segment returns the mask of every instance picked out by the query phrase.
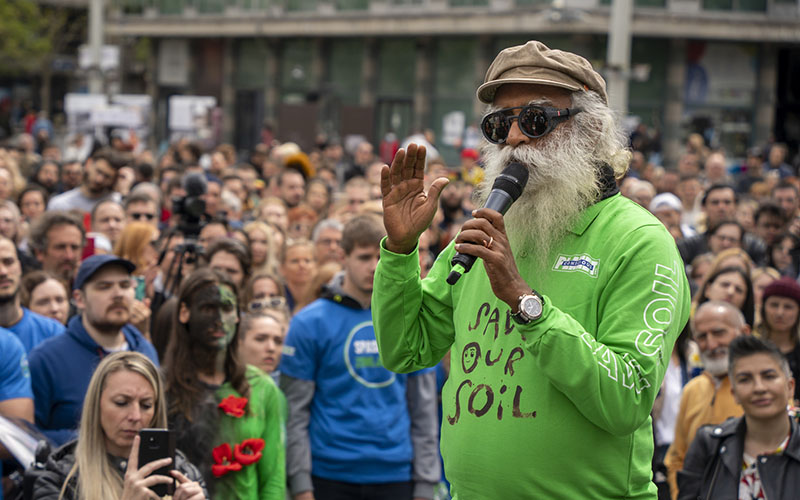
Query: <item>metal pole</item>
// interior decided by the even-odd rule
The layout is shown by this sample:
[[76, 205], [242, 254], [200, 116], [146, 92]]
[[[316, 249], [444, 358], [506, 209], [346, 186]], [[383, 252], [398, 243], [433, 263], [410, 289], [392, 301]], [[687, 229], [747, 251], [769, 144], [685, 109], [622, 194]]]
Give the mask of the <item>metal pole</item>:
[[633, 9], [633, 0], [613, 0], [609, 27], [607, 57], [607, 68], [606, 77], [608, 86], [609, 102], [610, 107], [623, 115], [627, 114], [628, 108], [628, 83], [630, 72], [631, 29]]
[[100, 67], [103, 42], [103, 19], [104, 15], [103, 10], [103, 0], [89, 0], [89, 48], [91, 56], [91, 66], [89, 70], [88, 79], [89, 92], [92, 94], [98, 94], [103, 93], [103, 75]]

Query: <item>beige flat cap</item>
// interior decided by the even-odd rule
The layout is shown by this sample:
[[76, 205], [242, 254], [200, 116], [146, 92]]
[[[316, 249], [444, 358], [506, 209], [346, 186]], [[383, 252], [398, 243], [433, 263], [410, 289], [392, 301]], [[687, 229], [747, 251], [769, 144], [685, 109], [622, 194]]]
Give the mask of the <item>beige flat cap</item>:
[[606, 82], [586, 59], [576, 54], [550, 48], [538, 41], [530, 41], [525, 44], [507, 48], [499, 53], [487, 71], [484, 83], [477, 89], [477, 97], [482, 103], [491, 103], [498, 87], [507, 83], [524, 83], [549, 85], [574, 91], [589, 90], [596, 91], [607, 104]]

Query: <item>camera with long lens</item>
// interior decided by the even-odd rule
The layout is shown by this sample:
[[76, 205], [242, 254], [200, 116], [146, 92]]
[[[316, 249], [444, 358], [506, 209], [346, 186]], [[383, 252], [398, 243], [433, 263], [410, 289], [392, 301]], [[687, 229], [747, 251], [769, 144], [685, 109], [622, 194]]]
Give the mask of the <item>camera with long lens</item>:
[[205, 219], [206, 203], [204, 197], [207, 190], [207, 184], [204, 174], [192, 173], [185, 176], [182, 182], [186, 195], [182, 197], [174, 197], [172, 200], [172, 206], [173, 216], [179, 216], [179, 222], [178, 227], [187, 240], [196, 240], [202, 228], [205, 224]]

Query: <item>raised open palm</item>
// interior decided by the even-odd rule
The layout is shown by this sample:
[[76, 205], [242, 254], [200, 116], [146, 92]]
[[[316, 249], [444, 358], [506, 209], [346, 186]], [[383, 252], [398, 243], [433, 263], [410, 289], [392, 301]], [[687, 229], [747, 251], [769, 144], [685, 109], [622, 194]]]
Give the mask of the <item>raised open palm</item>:
[[396, 253], [410, 253], [415, 248], [420, 234], [428, 228], [436, 212], [439, 195], [449, 181], [445, 178], [438, 178], [431, 185], [428, 192], [424, 191], [424, 173], [426, 152], [425, 147], [411, 143], [406, 150], [400, 149], [395, 156], [390, 166], [384, 166], [381, 172], [381, 188], [383, 200], [384, 222], [387, 232], [386, 248]]

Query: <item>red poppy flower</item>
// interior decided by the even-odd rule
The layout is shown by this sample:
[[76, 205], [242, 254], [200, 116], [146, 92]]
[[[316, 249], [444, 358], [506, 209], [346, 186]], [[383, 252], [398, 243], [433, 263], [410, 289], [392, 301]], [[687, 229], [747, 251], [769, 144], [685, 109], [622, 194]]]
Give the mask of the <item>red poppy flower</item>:
[[212, 472], [214, 476], [218, 478], [223, 476], [229, 472], [241, 470], [242, 464], [233, 460], [233, 454], [230, 446], [228, 443], [224, 443], [213, 449], [212, 454], [215, 463], [212, 467]]
[[235, 445], [234, 454], [236, 461], [246, 466], [258, 462], [262, 456], [262, 451], [265, 447], [265, 443], [264, 439], [258, 438], [250, 438], [245, 440], [240, 444]]
[[247, 403], [247, 398], [241, 397], [236, 397], [230, 394], [219, 403], [218, 407], [222, 409], [225, 413], [234, 417], [239, 418], [245, 415], [245, 407]]

